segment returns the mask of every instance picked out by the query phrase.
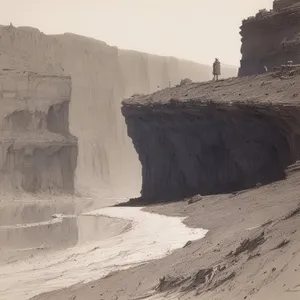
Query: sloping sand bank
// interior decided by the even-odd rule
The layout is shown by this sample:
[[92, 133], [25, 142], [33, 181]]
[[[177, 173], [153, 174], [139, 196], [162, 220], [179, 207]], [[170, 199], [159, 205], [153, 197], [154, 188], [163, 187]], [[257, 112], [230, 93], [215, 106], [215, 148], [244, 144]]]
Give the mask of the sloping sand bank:
[[[210, 229], [205, 238], [191, 243], [186, 247], [179, 249], [168, 256], [141, 266], [117, 272], [106, 278], [89, 283], [75, 286], [35, 297], [35, 300], [54, 300], [84, 299], [95, 300], [162, 299], [241, 300], [245, 299], [258, 300], [298, 300], [300, 295], [299, 286], [300, 259], [299, 250], [300, 229], [299, 187], [300, 173], [298, 171], [289, 174], [286, 180], [278, 182], [262, 187], [233, 194], [203, 197], [201, 201], [191, 204], [187, 202], [182, 202], [153, 206], [146, 210], [171, 216], [190, 216], [183, 222], [192, 227], [201, 227]], [[154, 293], [154, 298], [147, 297]]]

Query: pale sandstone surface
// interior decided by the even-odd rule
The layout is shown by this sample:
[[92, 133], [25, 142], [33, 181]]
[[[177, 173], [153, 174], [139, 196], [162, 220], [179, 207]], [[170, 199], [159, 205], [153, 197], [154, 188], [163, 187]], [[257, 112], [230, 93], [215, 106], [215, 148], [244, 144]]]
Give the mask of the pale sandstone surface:
[[71, 81], [69, 77], [36, 74], [31, 72], [6, 70], [0, 73], [0, 103], [1, 107], [0, 118], [0, 181], [1, 191], [48, 192], [55, 192], [74, 193], [74, 180], [78, 154], [77, 139], [70, 134], [68, 120], [71, 91]]
[[[141, 179], [140, 172], [140, 164], [131, 142], [127, 135], [127, 131], [120, 109], [121, 100], [134, 94], [149, 93], [168, 86], [177, 84], [183, 78], [189, 77], [194, 81], [210, 80], [211, 76], [211, 67], [177, 59], [124, 50], [109, 46], [103, 42], [71, 34], [48, 36], [40, 32], [36, 29], [25, 27], [16, 28], [9, 26], [0, 28], [0, 68], [31, 70], [38, 72], [70, 75], [72, 79], [72, 94], [70, 108], [70, 132], [78, 138], [79, 147], [78, 164], [76, 174], [76, 188], [82, 192], [93, 194], [93, 191], [109, 193], [113, 192], [121, 197], [138, 195]], [[236, 75], [236, 69], [224, 67], [223, 73], [225, 77]]]

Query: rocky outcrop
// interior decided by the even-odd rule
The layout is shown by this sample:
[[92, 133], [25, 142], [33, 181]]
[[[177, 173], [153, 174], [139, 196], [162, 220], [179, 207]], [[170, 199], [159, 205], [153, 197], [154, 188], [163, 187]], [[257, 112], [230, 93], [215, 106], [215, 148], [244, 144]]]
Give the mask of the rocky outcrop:
[[1, 191], [16, 190], [31, 192], [61, 192], [74, 193], [74, 179], [77, 162], [77, 139], [69, 133], [68, 115], [71, 90], [71, 79], [67, 77], [45, 75], [29, 72], [7, 70], [0, 73], [0, 185]]
[[[196, 82], [211, 79], [211, 67], [169, 57], [163, 57], [132, 51], [123, 50], [109, 46], [103, 42], [71, 34], [48, 36], [32, 28], [18, 28], [10, 27], [0, 27], [0, 67], [50, 73], [72, 75], [72, 100], [70, 106], [70, 132], [78, 137], [79, 148], [78, 163], [76, 174], [76, 188], [81, 192], [85, 193], [100, 189], [102, 193], [106, 189], [115, 192], [116, 196], [137, 195], [141, 184], [141, 169], [137, 156], [127, 135], [124, 120], [120, 112], [121, 100], [134, 94], [150, 93], [166, 87], [176, 85], [183, 78], [189, 78]], [[224, 76], [236, 76], [236, 69], [223, 67]], [[57, 122], [51, 122], [52, 126], [56, 126]], [[59, 108], [53, 107], [53, 111]]]
[[210, 194], [231, 192], [256, 186], [284, 178], [286, 167], [296, 161], [300, 154], [300, 114], [299, 103], [300, 75], [280, 73], [252, 77], [239, 77], [218, 82], [194, 83], [163, 90], [147, 96], [135, 96], [124, 101], [122, 111], [127, 123], [128, 133], [132, 139], [142, 165], [142, 198], [148, 201], [174, 200], [197, 194]]
[[241, 28], [242, 43], [241, 52], [242, 56], [241, 65], [239, 71], [239, 76], [243, 76], [263, 73], [267, 70], [272, 71], [273, 67], [292, 61], [296, 64], [300, 63], [300, 0], [278, 0], [274, 2], [272, 11], [263, 10], [259, 11], [255, 17], [251, 17], [243, 21]]

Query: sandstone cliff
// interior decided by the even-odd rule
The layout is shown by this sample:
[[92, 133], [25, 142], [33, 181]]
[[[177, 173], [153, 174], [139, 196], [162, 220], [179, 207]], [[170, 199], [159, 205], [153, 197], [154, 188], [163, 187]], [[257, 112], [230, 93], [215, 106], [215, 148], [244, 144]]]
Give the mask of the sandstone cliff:
[[142, 198], [149, 201], [172, 200], [197, 194], [210, 194], [231, 192], [256, 186], [284, 178], [286, 167], [296, 161], [300, 153], [300, 117], [299, 102], [300, 76], [290, 72], [286, 74], [280, 73], [230, 79], [218, 82], [194, 83], [167, 89], [145, 96], [135, 96], [124, 101], [122, 108], [128, 128], [128, 134], [132, 139], [142, 165]]
[[257, 13], [255, 17], [251, 17], [243, 21], [241, 28], [242, 43], [241, 52], [242, 56], [241, 65], [239, 71], [239, 76], [265, 73], [265, 65], [270, 72], [274, 66], [279, 66], [289, 61], [296, 63], [300, 63], [300, 0], [276, 0], [273, 5], [273, 10], [269, 11], [263, 10]]
[[[211, 67], [172, 58], [162, 57], [131, 51], [120, 50], [115, 47], [108, 46], [103, 42], [71, 34], [51, 36], [44, 35], [36, 29], [23, 27], [19, 28], [10, 27], [0, 27], [0, 68], [9, 68], [51, 73], [72, 75], [72, 100], [70, 106], [70, 129], [73, 134], [78, 137], [79, 148], [78, 165], [76, 175], [77, 189], [84, 192], [97, 188], [101, 189], [114, 187], [115, 192], [123, 196], [137, 194], [140, 188], [141, 176], [140, 166], [137, 156], [127, 135], [124, 121], [120, 111], [121, 100], [134, 94], [149, 93], [168, 86], [177, 84], [183, 78], [188, 77], [197, 81], [211, 79]], [[234, 76], [236, 71], [234, 68], [224, 68], [224, 76]]]
[[51, 192], [56, 191], [74, 193], [74, 178], [77, 161], [77, 139], [70, 134], [68, 120], [71, 89], [71, 81], [69, 77], [36, 74], [31, 72], [6, 70], [0, 73], [0, 185], [1, 191], [16, 190], [31, 192]]

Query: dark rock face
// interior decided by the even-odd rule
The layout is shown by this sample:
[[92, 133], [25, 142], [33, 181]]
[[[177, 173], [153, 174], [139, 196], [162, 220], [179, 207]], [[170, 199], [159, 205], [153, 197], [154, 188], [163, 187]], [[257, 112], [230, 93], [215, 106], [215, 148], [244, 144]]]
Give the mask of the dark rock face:
[[174, 114], [158, 113], [153, 116], [132, 117], [127, 121], [130, 136], [134, 137], [133, 140], [143, 167], [142, 172], [143, 182], [142, 193], [144, 197], [168, 199], [180, 198], [196, 194], [211, 194], [228, 192], [253, 187], [258, 183], [264, 184], [284, 178], [284, 170], [292, 161], [289, 144], [284, 134], [277, 125], [269, 122], [268, 117], [262, 114], [253, 114], [243, 110], [237, 110], [233, 113], [226, 111], [219, 111], [213, 108], [206, 107], [195, 115], [179, 111]]
[[275, 11], [279, 11], [295, 4], [299, 3], [299, 0], [274, 0], [273, 5], [274, 12]]
[[292, 61], [296, 64], [300, 63], [300, 0], [276, 0], [273, 5], [273, 11], [260, 10], [255, 17], [251, 17], [243, 21], [241, 28], [242, 44], [241, 50], [242, 58], [238, 76], [244, 76], [263, 73], [265, 72], [265, 65], [270, 72], [275, 67], [284, 64], [288, 61]]
[[[180, 199], [197, 194], [208, 194], [225, 193], [254, 187], [258, 184], [265, 184], [285, 178], [285, 168], [295, 162], [299, 157], [300, 143], [298, 123], [300, 116], [300, 110], [294, 105], [277, 103], [273, 105], [262, 98], [260, 103], [237, 102], [232, 95], [246, 87], [237, 78], [220, 83], [195, 84], [166, 90], [160, 93], [124, 101], [122, 110], [128, 127], [128, 134], [132, 139], [142, 165], [142, 198], [151, 202], [174, 200]], [[259, 79], [248, 79], [243, 82], [250, 84], [249, 94], [255, 96], [254, 92]], [[218, 93], [226, 93], [230, 90], [232, 94], [225, 100], [216, 99]], [[282, 80], [274, 79], [280, 88], [280, 82], [285, 85], [289, 80]], [[201, 92], [211, 99], [210, 101], [202, 100]], [[266, 89], [271, 89], [270, 84]], [[273, 90], [274, 95], [278, 92]]]

